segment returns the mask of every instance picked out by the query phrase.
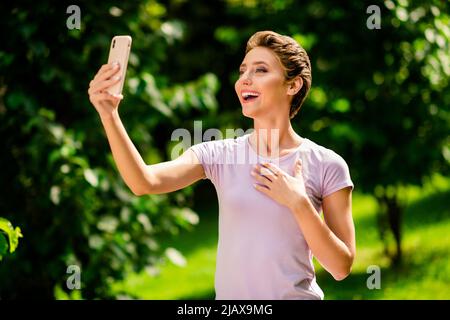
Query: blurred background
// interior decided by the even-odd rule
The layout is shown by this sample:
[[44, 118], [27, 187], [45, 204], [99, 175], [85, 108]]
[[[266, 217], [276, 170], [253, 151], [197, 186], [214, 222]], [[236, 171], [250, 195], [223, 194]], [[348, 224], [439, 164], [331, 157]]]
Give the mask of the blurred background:
[[[89, 83], [101, 65], [106, 63], [111, 39], [114, 35], [127, 34], [134, 37], [120, 115], [133, 141], [148, 164], [168, 160], [176, 141], [171, 141], [171, 133], [178, 128], [185, 128], [193, 134], [194, 120], [201, 120], [203, 129], [252, 128], [251, 120], [243, 116], [234, 88], [247, 39], [256, 31], [271, 30], [294, 37], [306, 50], [312, 62], [313, 80], [308, 99], [292, 122], [297, 133], [341, 154], [347, 162], [354, 182], [353, 211], [357, 241], [357, 254], [352, 274], [338, 283], [315, 260], [318, 282], [328, 299], [450, 299], [450, 179], [450, 89], [450, 27], [449, 2], [441, 0], [357, 1], [228, 0], [224, 1], [72, 1], [79, 9], [79, 30], [74, 9], [54, 1], [21, 1], [0, 4], [1, 41], [0, 54], [0, 299], [213, 299], [218, 207], [214, 186], [206, 179], [183, 190], [165, 195], [134, 196], [123, 182], [114, 164], [101, 122], [87, 95]], [[374, 281], [378, 269], [380, 282]]]

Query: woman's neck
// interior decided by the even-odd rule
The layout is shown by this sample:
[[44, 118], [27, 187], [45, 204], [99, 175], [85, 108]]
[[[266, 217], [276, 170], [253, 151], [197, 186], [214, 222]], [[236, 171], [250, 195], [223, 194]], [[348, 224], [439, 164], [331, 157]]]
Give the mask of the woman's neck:
[[250, 136], [250, 142], [254, 147], [258, 154], [271, 157], [280, 157], [286, 151], [297, 147], [302, 143], [303, 139], [293, 129], [289, 119], [286, 120], [270, 121], [263, 122], [254, 120], [254, 131]]

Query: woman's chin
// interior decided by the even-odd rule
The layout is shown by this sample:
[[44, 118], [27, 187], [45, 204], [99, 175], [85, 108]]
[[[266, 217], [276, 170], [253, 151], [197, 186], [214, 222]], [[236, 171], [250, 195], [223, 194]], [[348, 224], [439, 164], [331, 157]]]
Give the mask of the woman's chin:
[[246, 117], [254, 119], [256, 117], [260, 110], [255, 109], [253, 106], [242, 105], [242, 114]]

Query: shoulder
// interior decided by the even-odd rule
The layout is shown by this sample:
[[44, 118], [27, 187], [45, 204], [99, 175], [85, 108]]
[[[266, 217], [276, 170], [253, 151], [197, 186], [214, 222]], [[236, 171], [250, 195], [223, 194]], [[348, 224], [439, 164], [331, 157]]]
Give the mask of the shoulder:
[[310, 140], [307, 149], [310, 155], [309, 154], [310, 161], [315, 163], [314, 167], [317, 173], [319, 174], [322, 188], [326, 188], [324, 186], [331, 182], [336, 182], [344, 180], [348, 181], [351, 180], [350, 175], [350, 170], [348, 165], [344, 158], [339, 154], [332, 149], [318, 144]]
[[354, 185], [351, 178], [349, 168], [343, 157], [330, 148], [325, 147], [313, 142], [314, 143], [310, 143], [312, 158], [315, 157], [318, 164], [317, 170], [319, 171], [321, 196], [323, 198], [336, 191], [342, 188], [349, 186], [353, 189]]
[[347, 165], [343, 157], [336, 152], [332, 149], [319, 144], [314, 141], [307, 139], [307, 149], [310, 154], [311, 158], [312, 158], [320, 163], [325, 167], [334, 164], [343, 164]]

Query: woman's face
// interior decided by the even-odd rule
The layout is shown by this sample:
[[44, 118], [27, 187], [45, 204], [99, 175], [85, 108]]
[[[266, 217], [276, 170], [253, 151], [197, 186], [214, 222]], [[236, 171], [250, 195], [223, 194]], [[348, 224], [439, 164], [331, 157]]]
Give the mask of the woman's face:
[[273, 115], [278, 117], [289, 113], [289, 96], [287, 94], [288, 87], [285, 81], [284, 70], [281, 64], [271, 49], [264, 47], [255, 47], [247, 53], [239, 69], [239, 78], [235, 84], [235, 90], [241, 103], [243, 114], [248, 117], [253, 118]]

